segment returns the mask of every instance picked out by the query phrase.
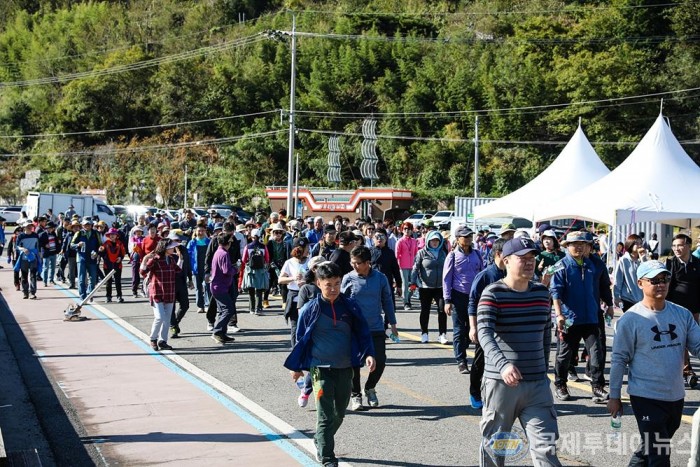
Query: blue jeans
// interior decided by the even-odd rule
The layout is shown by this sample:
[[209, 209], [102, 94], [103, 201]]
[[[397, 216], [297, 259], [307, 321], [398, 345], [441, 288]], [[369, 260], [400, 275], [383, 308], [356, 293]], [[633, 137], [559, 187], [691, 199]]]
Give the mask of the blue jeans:
[[194, 280], [195, 281], [196, 295], [196, 304], [197, 308], [205, 309], [209, 307], [210, 298], [210, 294], [208, 285], [204, 281], [204, 275], [205, 275], [203, 271], [199, 272], [198, 270]]
[[43, 282], [47, 285], [49, 281], [53, 282], [55, 277], [56, 260], [57, 256], [53, 254], [52, 256], [44, 257], [43, 260], [43, 265], [42, 272]]
[[411, 292], [409, 288], [412, 269], [401, 269], [402, 283], [402, 299], [404, 305], [410, 305], [413, 293]]
[[453, 347], [455, 358], [458, 363], [462, 362], [467, 363], [467, 358], [466, 352], [470, 342], [469, 335], [470, 326], [468, 316], [468, 306], [469, 298], [468, 294], [462, 293], [452, 289], [451, 298], [453, 305], [452, 315], [453, 327]]
[[81, 299], [85, 299], [88, 294], [93, 290], [97, 283], [97, 263], [90, 260], [81, 260], [79, 257], [77, 262], [78, 276], [78, 291]]

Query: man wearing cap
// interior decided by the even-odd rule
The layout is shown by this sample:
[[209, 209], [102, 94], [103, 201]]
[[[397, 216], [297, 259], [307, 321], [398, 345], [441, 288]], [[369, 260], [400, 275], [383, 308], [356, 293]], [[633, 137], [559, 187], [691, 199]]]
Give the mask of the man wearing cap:
[[111, 228], [106, 233], [107, 240], [99, 247], [98, 251], [103, 259], [103, 265], [105, 276], [114, 269], [115, 273], [114, 276], [106, 282], [106, 303], [112, 302], [112, 289], [113, 281], [116, 285], [116, 295], [118, 303], [123, 303], [121, 283], [122, 269], [122, 260], [126, 254], [126, 250], [123, 244], [119, 238], [119, 231], [115, 228]]
[[[665, 267], [670, 271], [671, 279], [668, 288], [668, 300], [683, 307], [691, 312], [697, 323], [700, 316], [700, 260], [691, 254], [692, 240], [687, 234], [679, 233], [672, 238], [672, 256], [666, 259]], [[690, 362], [687, 351], [685, 357], [684, 375], [689, 384], [698, 382]]]
[[322, 256], [328, 260], [337, 247], [335, 240], [337, 232], [334, 224], [327, 224], [323, 229], [323, 238], [317, 243], [310, 248], [310, 257], [318, 256]]
[[350, 253], [356, 245], [357, 236], [350, 231], [344, 231], [339, 234], [339, 246], [330, 256], [329, 261], [339, 266], [343, 276], [353, 271], [353, 266], [352, 268]]
[[53, 221], [49, 221], [46, 225], [47, 229], [39, 235], [39, 243], [43, 260], [42, 271], [42, 276], [45, 287], [50, 286], [48, 284], [55, 285], [55, 280], [56, 260], [60, 249], [59, 240], [56, 234], [56, 225]]
[[31, 299], [36, 299], [37, 282], [37, 278], [41, 265], [39, 238], [35, 231], [35, 227], [32, 222], [28, 221], [24, 223], [23, 232], [18, 235], [15, 245], [15, 252], [17, 260], [14, 270], [20, 272], [21, 278], [21, 285], [24, 299], [29, 299], [31, 293]]
[[269, 273], [270, 279], [268, 289], [264, 292], [263, 301], [263, 309], [269, 308], [269, 296], [272, 291], [272, 295], [279, 295], [281, 286], [279, 286], [278, 281], [281, 270], [284, 264], [290, 257], [291, 245], [285, 242], [285, 229], [281, 223], [278, 222], [271, 225], [271, 236], [266, 245], [268, 251], [270, 256], [270, 264]]
[[72, 219], [73, 216], [76, 215], [76, 212], [73, 205], [71, 204], [68, 209], [65, 213], [65, 217], [68, 219]]
[[305, 234], [307, 239], [309, 240], [310, 248], [313, 248], [313, 246], [321, 241], [324, 235], [324, 219], [320, 216], [316, 216], [314, 220], [313, 228], [310, 228]]
[[[402, 279], [400, 269], [394, 251], [389, 248], [387, 232], [383, 227], [375, 230], [373, 238], [374, 242], [374, 246], [370, 248], [371, 256], [371, 263], [372, 267], [385, 275], [389, 283], [391, 289], [396, 291], [400, 296], [402, 289]], [[392, 292], [392, 300], [394, 300], [394, 295]]]
[[102, 241], [99, 234], [93, 230], [93, 223], [91, 219], [85, 218], [82, 223], [83, 229], [74, 234], [71, 243], [71, 248], [75, 250], [77, 254], [78, 284], [78, 292], [81, 299], [85, 299], [87, 295], [91, 292], [97, 283], [97, 266], [98, 250], [101, 245]]
[[628, 465], [670, 466], [671, 439], [681, 423], [685, 391], [683, 376], [683, 364], [685, 347], [694, 355], [700, 354], [700, 328], [686, 308], [666, 300], [672, 273], [659, 261], [653, 260], [641, 263], [636, 272], [637, 284], [643, 293], [643, 300], [629, 308], [616, 324], [616, 332], [611, 359], [609, 412], [613, 417], [622, 412], [621, 392], [624, 374], [627, 369], [628, 379], [627, 390], [642, 440]]
[[503, 259], [507, 273], [504, 278], [485, 288], [479, 301], [477, 320], [478, 339], [484, 351], [485, 362], [484, 379], [482, 384], [483, 410], [480, 425], [483, 437], [480, 450], [480, 466], [503, 465], [506, 459], [491, 447], [497, 434], [510, 431], [515, 421], [519, 420], [526, 432], [530, 445], [530, 452], [534, 465], [561, 466], [556, 454], [556, 441], [558, 437], [558, 427], [547, 375], [551, 336], [549, 292], [542, 284], [533, 281], [537, 249], [533, 241], [527, 238], [519, 238], [506, 241], [503, 247]]
[[492, 262], [487, 267], [477, 274], [472, 283], [469, 295], [468, 313], [469, 317], [469, 338], [475, 345], [474, 356], [470, 373], [470, 405], [475, 409], [481, 409], [483, 405], [481, 393], [481, 389], [484, 371], [484, 354], [483, 349], [479, 343], [478, 337], [477, 312], [479, 301], [484, 290], [487, 286], [500, 280], [505, 277], [505, 267], [502, 256], [503, 252], [504, 239], [496, 239], [491, 248]]
[[601, 347], [599, 324], [600, 294], [599, 283], [600, 277], [598, 269], [586, 255], [588, 245], [592, 245], [592, 239], [583, 232], [570, 232], [563, 243], [567, 249], [567, 254], [560, 262], [564, 269], [555, 272], [550, 281], [550, 289], [557, 322], [557, 330], [560, 339], [555, 366], [555, 393], [558, 399], [565, 401], [570, 399], [567, 383], [567, 376], [572, 357], [577, 352], [581, 339], [589, 356], [592, 392], [592, 402], [597, 403], [605, 403], [609, 397], [605, 387], [603, 354]]
[[196, 228], [194, 237], [187, 243], [187, 249], [190, 260], [190, 267], [194, 278], [194, 282], [196, 290], [196, 304], [198, 313], [204, 313], [206, 308], [209, 306], [210, 298], [207, 285], [204, 281], [205, 271], [205, 262], [206, 254], [210, 240], [207, 234], [207, 230], [205, 225], [199, 225]]
[[500, 237], [506, 240], [509, 240], [513, 238], [516, 231], [514, 224], [510, 223], [506, 223], [508, 224], [503, 224], [501, 227], [500, 233]]
[[68, 272], [67, 274], [69, 289], [75, 289], [76, 287], [75, 283], [77, 276], [77, 253], [75, 249], [71, 248], [71, 245], [74, 235], [80, 231], [80, 222], [76, 220], [70, 221], [70, 230], [66, 230], [62, 246], [62, 252], [67, 261]]
[[[477, 274], [483, 269], [483, 262], [481, 256], [473, 247], [473, 231], [465, 225], [460, 225], [455, 232], [457, 245], [446, 257], [443, 270], [443, 298], [445, 302], [444, 308], [447, 315], [452, 316], [453, 326], [453, 348], [458, 370], [462, 374], [469, 373], [466, 353], [469, 343], [469, 333], [470, 327], [468, 315], [469, 295], [472, 283]], [[446, 338], [441, 343], [446, 345]]]

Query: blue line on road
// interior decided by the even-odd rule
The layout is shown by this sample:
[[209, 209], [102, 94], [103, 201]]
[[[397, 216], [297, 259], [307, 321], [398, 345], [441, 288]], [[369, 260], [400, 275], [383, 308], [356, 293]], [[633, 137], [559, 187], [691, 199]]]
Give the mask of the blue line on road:
[[[288, 440], [272, 430], [265, 424], [253, 416], [245, 410], [198, 378], [192, 375], [171, 361], [165, 356], [155, 351], [151, 347], [95, 308], [90, 305], [90, 311], [103, 321], [139, 347], [155, 357], [158, 361], [181, 377], [194, 385], [252, 426], [268, 439], [286, 452], [302, 465], [307, 466], [314, 466], [318, 465], [305, 452], [300, 450]], [[79, 304], [80, 300], [65, 289], [57, 289]]]

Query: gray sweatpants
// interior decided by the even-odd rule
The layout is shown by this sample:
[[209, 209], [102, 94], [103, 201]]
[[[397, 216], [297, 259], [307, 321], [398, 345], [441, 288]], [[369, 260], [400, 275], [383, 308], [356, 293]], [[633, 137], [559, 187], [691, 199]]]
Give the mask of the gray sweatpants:
[[559, 436], [555, 410], [549, 380], [545, 377], [538, 381], [521, 381], [517, 387], [509, 387], [501, 380], [483, 378], [482, 385], [483, 410], [480, 425], [483, 438], [480, 449], [480, 466], [503, 466], [509, 456], [494, 455], [493, 449], [487, 447], [496, 433], [503, 432], [510, 432], [516, 420], [519, 420], [526, 434], [531, 456], [535, 466], [561, 466], [556, 454], [556, 441]]

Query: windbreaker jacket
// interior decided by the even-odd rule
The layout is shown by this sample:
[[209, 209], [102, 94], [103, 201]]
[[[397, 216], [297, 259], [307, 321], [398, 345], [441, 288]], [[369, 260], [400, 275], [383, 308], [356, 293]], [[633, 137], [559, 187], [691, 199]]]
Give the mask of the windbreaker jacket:
[[430, 232], [426, 240], [426, 246], [431, 238], [440, 238], [440, 243], [435, 254], [426, 247], [419, 250], [416, 256], [411, 274], [411, 284], [415, 284], [425, 288], [442, 288], [443, 270], [447, 253], [443, 247], [444, 242], [442, 236], [436, 232]]
[[585, 258], [581, 267], [568, 253], [560, 262], [566, 267], [556, 272], [553, 276], [550, 283], [550, 291], [552, 299], [557, 299], [561, 301], [561, 308], [563, 313], [570, 316], [573, 314], [574, 325], [585, 324], [599, 324], [598, 316], [599, 302], [597, 298], [599, 285], [597, 271], [590, 259]]
[[[297, 342], [283, 365], [288, 369], [294, 371], [309, 371], [312, 358], [311, 352], [313, 347], [313, 331], [321, 311], [319, 301], [323, 299], [319, 295], [301, 307], [296, 330]], [[366, 357], [375, 355], [371, 334], [367, 323], [355, 301], [341, 294], [334, 303], [334, 307], [350, 312], [352, 336], [351, 349], [352, 353], [351, 358], [352, 367], [363, 367]]]

